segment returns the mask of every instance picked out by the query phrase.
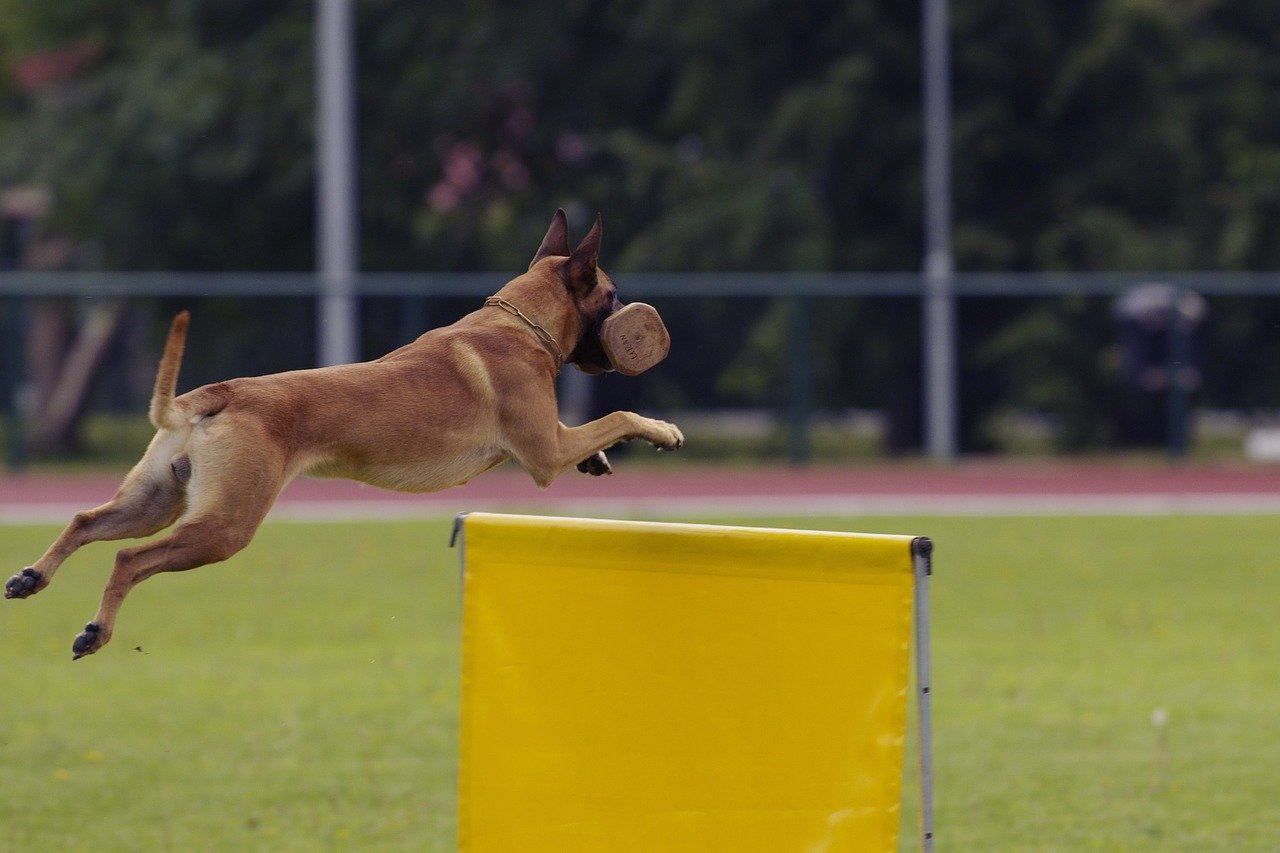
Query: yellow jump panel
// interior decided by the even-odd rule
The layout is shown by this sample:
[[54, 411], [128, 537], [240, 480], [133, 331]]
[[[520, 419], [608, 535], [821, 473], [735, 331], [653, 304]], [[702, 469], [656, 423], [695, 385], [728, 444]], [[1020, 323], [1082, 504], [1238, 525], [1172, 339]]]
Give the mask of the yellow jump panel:
[[464, 636], [459, 791], [459, 846], [469, 851], [825, 851], [897, 849], [913, 596], [912, 537], [474, 514], [464, 520]]

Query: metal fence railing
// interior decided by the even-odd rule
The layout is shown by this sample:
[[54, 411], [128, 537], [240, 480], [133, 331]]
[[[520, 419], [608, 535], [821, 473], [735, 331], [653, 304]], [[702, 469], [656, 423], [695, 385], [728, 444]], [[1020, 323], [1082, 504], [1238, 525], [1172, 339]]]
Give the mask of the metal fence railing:
[[[0, 271], [0, 298], [69, 296], [74, 297], [136, 297], [214, 296], [221, 297], [318, 296], [322, 292], [319, 275], [307, 272], [44, 272]], [[643, 297], [923, 296], [926, 292], [926, 275], [914, 272], [860, 273], [810, 272], [624, 273], [616, 275], [628, 298]], [[1097, 295], [1117, 295], [1136, 284], [1157, 281], [1206, 295], [1280, 295], [1280, 272], [1231, 272], [1137, 271], [1133, 272], [961, 272], [950, 276], [951, 292], [958, 297]], [[360, 273], [352, 277], [352, 292], [358, 296], [485, 296], [512, 276], [503, 272], [447, 273], [425, 272]]]
[[[616, 275], [625, 299], [746, 298], [785, 298], [793, 300], [789, 323], [786, 417], [790, 458], [803, 461], [809, 454], [808, 436], [812, 415], [812, 368], [808, 345], [813, 319], [811, 300], [832, 297], [888, 297], [929, 298], [929, 286], [924, 273], [753, 272], [749, 273], [636, 273]], [[22, 411], [20, 396], [24, 346], [23, 306], [28, 299], [66, 297], [82, 299], [196, 297], [243, 298], [266, 297], [317, 297], [323, 294], [321, 279], [316, 273], [246, 272], [214, 273], [178, 272], [48, 272], [0, 271], [0, 387], [10, 428], [10, 465], [21, 459], [20, 443]], [[948, 278], [949, 295], [958, 300], [991, 297], [1117, 296], [1135, 285], [1156, 282], [1208, 296], [1280, 296], [1280, 272], [1135, 272], [956, 273]], [[511, 278], [508, 272], [457, 273], [397, 272], [357, 274], [351, 278], [349, 291], [356, 297], [478, 298], [488, 295]], [[921, 345], [927, 350], [933, 343], [925, 334]], [[964, 390], [948, 388], [954, 400]], [[935, 403], [926, 398], [925, 411]], [[955, 353], [940, 353], [953, 361]], [[926, 387], [926, 395], [938, 393]]]

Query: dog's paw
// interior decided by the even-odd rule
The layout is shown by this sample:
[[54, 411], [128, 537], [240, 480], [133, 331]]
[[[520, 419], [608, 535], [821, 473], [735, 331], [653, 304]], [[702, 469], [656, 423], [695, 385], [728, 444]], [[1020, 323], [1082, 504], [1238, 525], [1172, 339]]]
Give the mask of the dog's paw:
[[659, 450], [675, 451], [684, 445], [684, 437], [681, 431], [673, 424], [664, 421], [652, 420], [653, 434], [648, 440]]
[[28, 567], [13, 576], [6, 582], [4, 595], [5, 599], [23, 599], [43, 589], [48, 583], [43, 574], [32, 568]]
[[77, 660], [85, 656], [95, 653], [107, 642], [110, 636], [108, 632], [103, 632], [100, 625], [91, 622], [87, 624], [84, 631], [77, 635], [73, 642], [73, 660]]
[[578, 471], [595, 476], [607, 475], [612, 474], [612, 468], [604, 452], [600, 451], [578, 463], [576, 467]]

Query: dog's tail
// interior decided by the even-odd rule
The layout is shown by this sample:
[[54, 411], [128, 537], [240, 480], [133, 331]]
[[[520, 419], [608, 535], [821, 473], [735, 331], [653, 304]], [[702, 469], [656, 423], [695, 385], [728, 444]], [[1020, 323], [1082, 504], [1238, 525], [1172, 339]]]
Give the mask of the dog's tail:
[[189, 317], [189, 311], [182, 311], [172, 321], [158, 369], [149, 411], [150, 420], [157, 429], [175, 429], [181, 426], [182, 422], [173, 406], [178, 376], [184, 350]]

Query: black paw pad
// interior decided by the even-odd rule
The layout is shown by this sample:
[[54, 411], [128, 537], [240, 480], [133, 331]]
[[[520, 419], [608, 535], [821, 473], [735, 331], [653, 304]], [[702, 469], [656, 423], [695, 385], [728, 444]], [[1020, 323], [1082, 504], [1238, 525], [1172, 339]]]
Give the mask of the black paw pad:
[[32, 568], [27, 567], [8, 580], [5, 586], [5, 598], [12, 599], [19, 599], [27, 597], [37, 591], [42, 586], [43, 575]]
[[596, 476], [611, 474], [612, 472], [611, 466], [606, 457], [601, 451], [577, 464], [577, 470], [581, 472]]
[[73, 642], [73, 660], [78, 659], [96, 650], [100, 644], [100, 626], [94, 623], [88, 623], [83, 632], [78, 635]]

